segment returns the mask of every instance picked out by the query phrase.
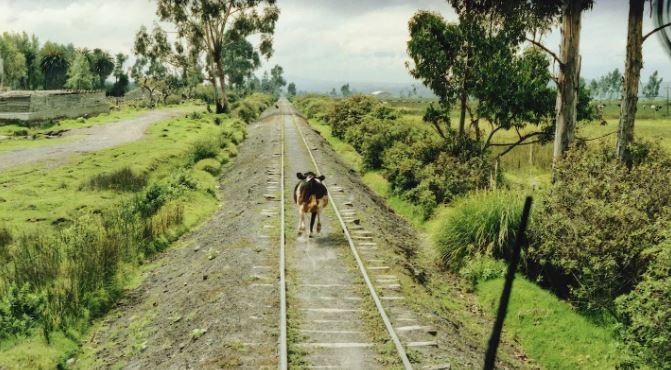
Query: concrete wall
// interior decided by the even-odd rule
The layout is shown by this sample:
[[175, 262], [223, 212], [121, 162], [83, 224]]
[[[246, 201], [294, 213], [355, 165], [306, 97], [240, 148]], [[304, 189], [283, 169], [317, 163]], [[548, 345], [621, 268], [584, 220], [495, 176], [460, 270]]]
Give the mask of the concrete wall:
[[17, 122], [30, 125], [61, 118], [75, 118], [87, 115], [91, 116], [110, 111], [110, 107], [105, 98], [104, 92], [76, 92], [55, 90], [57, 91], [12, 91], [0, 94], [0, 122]]

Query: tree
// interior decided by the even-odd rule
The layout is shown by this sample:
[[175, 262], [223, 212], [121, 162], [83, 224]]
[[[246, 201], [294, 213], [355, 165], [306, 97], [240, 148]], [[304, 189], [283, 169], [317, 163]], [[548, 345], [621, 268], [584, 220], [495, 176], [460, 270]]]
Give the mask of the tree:
[[561, 38], [559, 56], [552, 54], [559, 65], [559, 74], [557, 80], [558, 90], [556, 106], [556, 125], [554, 141], [553, 164], [562, 158], [575, 138], [577, 115], [578, 93], [580, 82], [580, 72], [581, 58], [579, 52], [582, 21], [582, 13], [592, 7], [594, 1], [586, 0], [561, 0], [559, 6], [559, 13], [561, 28]]
[[125, 74], [124, 65], [127, 60], [128, 60], [128, 56], [122, 53], [117, 53], [115, 56], [115, 60], [114, 65], [113, 74], [115, 78], [115, 83], [119, 79], [121, 75]]
[[81, 90], [91, 90], [95, 85], [94, 77], [91, 71], [88, 59], [84, 51], [77, 53], [71, 66], [67, 73], [68, 79], [65, 85], [68, 89]]
[[12, 42], [18, 51], [18, 52], [22, 54], [25, 60], [25, 73], [19, 81], [19, 87], [22, 89], [36, 89], [42, 85], [42, 75], [39, 63], [39, 49], [40, 51], [39, 41], [35, 35], [29, 37], [27, 33], [23, 32], [22, 33], [10, 34], [5, 34], [5, 40]]
[[[272, 38], [279, 15], [279, 9], [275, 4], [275, 0], [158, 0], [158, 6], [157, 13], [162, 21], [169, 21], [175, 25], [179, 36], [186, 38], [195, 50], [204, 50], [206, 55], [205, 59], [208, 66], [207, 70], [212, 80], [217, 80], [221, 91], [217, 100], [217, 113], [228, 112], [228, 105], [226, 92], [227, 80], [227, 73], [223, 55], [230, 43], [241, 40], [253, 35], [260, 35], [259, 53], [269, 58], [272, 53]], [[217, 96], [217, 84], [213, 83], [213, 87]]]
[[122, 53], [118, 53], [115, 57], [115, 62], [113, 72], [114, 77], [115, 81], [111, 88], [109, 89], [108, 93], [110, 96], [121, 97], [128, 91], [129, 81], [128, 75], [125, 71], [123, 66], [127, 60], [127, 56]]
[[281, 90], [287, 83], [283, 76], [283, 69], [280, 65], [275, 65], [270, 72], [271, 77], [270, 82], [273, 87], [273, 94], [278, 94]]
[[642, 53], [642, 46], [645, 40], [653, 34], [663, 29], [671, 24], [660, 25], [643, 36], [642, 29], [644, 6], [645, 0], [629, 0], [629, 6], [628, 27], [624, 79], [624, 85], [618, 130], [618, 135], [616, 149], [617, 158], [621, 161], [630, 162], [629, 148], [634, 142], [634, 128], [638, 99], [638, 91], [640, 79], [640, 72], [643, 66]]
[[352, 95], [351, 90], [350, 92], [350, 87], [349, 83], [348, 83], [341, 86], [340, 90], [343, 97], [347, 97]]
[[287, 89], [287, 95], [290, 97], [296, 96], [297, 92], [295, 83], [292, 82], [288, 84]]
[[94, 82], [94, 88], [100, 89], [104, 88], [106, 79], [111, 75], [115, 67], [113, 59], [109, 53], [98, 48], [95, 48], [92, 53], [88, 53], [87, 56], [89, 60], [91, 71], [95, 77]]
[[249, 41], [244, 39], [230, 40], [225, 44], [229, 45], [222, 53], [222, 64], [229, 83], [233, 88], [241, 89], [244, 85], [245, 80], [251, 77], [253, 73], [260, 65], [260, 55]]
[[661, 84], [663, 79], [658, 76], [658, 71], [655, 70], [649, 77], [648, 82], [645, 86], [643, 90], [643, 94], [646, 98], [651, 99], [655, 98], [655, 97], [659, 96], [659, 92]]
[[2, 84], [13, 88], [17, 88], [21, 87], [22, 83], [25, 79], [27, 75], [26, 59], [17, 46], [13, 37], [8, 33], [4, 33], [0, 38], [0, 58], [2, 58], [3, 72]]
[[39, 52], [40, 66], [44, 79], [44, 89], [57, 89], [62, 88], [67, 80], [67, 74], [70, 63], [68, 56], [69, 53], [66, 47], [58, 44], [47, 41]]
[[170, 72], [168, 61], [172, 53], [172, 49], [167, 40], [167, 33], [156, 24], [150, 35], [146, 27], [142, 26], [136, 35], [134, 46], [134, 52], [137, 57], [136, 61], [131, 70], [131, 75], [141, 88], [148, 93], [151, 104], [154, 104], [155, 93], [160, 90], [165, 90], [168, 86], [166, 79]]
[[[414, 63], [410, 70], [411, 74], [419, 79], [439, 97], [439, 106], [430, 105], [423, 119], [432, 125], [437, 133], [447, 141], [452, 130], [450, 112], [454, 104], [459, 103], [460, 115], [457, 134], [466, 141], [465, 120], [468, 113], [480, 153], [495, 145], [492, 140], [495, 133], [501, 130], [515, 129], [518, 134], [518, 141], [500, 144], [506, 146], [501, 155], [533, 138], [537, 140], [547, 140], [551, 126], [554, 94], [548, 85], [550, 80], [549, 62], [543, 54], [532, 49], [519, 54], [519, 46], [524, 37], [525, 22], [521, 6], [500, 14], [498, 8], [481, 8], [473, 4], [465, 5], [459, 2], [452, 2], [461, 18], [459, 24], [447, 23], [438, 13], [419, 11], [410, 21], [410, 40], [408, 44], [408, 52]], [[492, 124], [489, 136], [482, 139], [479, 125], [481, 118]], [[529, 124], [538, 126], [539, 130], [522, 134], [520, 129]], [[491, 27], [494, 22], [498, 27]], [[468, 98], [473, 98], [469, 105]]]

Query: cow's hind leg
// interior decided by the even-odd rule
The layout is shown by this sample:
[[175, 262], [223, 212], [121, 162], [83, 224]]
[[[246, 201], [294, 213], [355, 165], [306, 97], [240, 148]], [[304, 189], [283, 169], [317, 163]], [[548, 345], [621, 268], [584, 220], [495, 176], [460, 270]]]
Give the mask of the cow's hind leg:
[[303, 231], [305, 227], [304, 218], [304, 214], [305, 214], [302, 208], [300, 209], [299, 210], [299, 219], [298, 232], [298, 236], [301, 236]]
[[[316, 218], [316, 217], [318, 214], [317, 212], [313, 212], [311, 213], [310, 228], [310, 237], [312, 237], [313, 230]], [[318, 229], [319, 231], [319, 228]]]
[[321, 231], [321, 209], [317, 211], [317, 233], [320, 233]]

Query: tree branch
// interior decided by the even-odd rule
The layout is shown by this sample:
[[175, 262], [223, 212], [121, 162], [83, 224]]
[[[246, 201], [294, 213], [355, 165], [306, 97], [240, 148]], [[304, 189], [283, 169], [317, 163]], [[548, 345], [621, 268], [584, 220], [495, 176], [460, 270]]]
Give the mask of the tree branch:
[[644, 35], [642, 39], [642, 43], [645, 42], [646, 39], [653, 34], [667, 27], [671, 26], [671, 22], [660, 26], [656, 28]]
[[500, 126], [493, 129], [488, 136], [488, 137], [484, 144], [483, 149], [484, 150], [490, 146], [490, 143], [495, 133], [503, 127]]
[[585, 139], [583, 138], [581, 138], [579, 139], [586, 142], [591, 141], [598, 140], [606, 137], [617, 133], [619, 131], [614, 131], [609, 133], [608, 133], [598, 137]]
[[566, 64], [553, 52], [541, 43], [527, 37], [526, 41], [527, 41], [543, 50], [556, 60], [558, 64], [562, 67]]
[[[525, 145], [524, 142], [525, 141], [530, 138], [535, 136], [539, 136], [545, 132], [539, 131], [536, 132], [533, 132], [529, 134], [522, 136], [518, 141], [514, 143], [504, 144], [492, 144], [492, 146], [504, 146], [508, 145], [508, 147], [496, 156], [495, 159], [497, 159], [501, 157], [509, 152], [514, 148], [517, 146], [521, 145]], [[525, 144], [532, 144], [539, 141], [535, 141], [533, 142], [529, 142]]]

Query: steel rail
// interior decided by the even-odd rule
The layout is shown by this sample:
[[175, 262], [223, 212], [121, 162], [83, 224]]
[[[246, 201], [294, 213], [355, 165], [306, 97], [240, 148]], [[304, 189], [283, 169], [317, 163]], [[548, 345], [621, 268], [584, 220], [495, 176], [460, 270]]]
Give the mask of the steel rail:
[[280, 190], [281, 194], [280, 199], [280, 231], [279, 266], [280, 314], [280, 340], [279, 347], [280, 357], [279, 370], [288, 370], [287, 332], [287, 315], [286, 292], [285, 259], [285, 183], [284, 178], [285, 156], [285, 126], [286, 120], [282, 120], [280, 132], [280, 161], [281, 165], [280, 170]]
[[[383, 321], [387, 331], [393, 342], [406, 370], [412, 370], [412, 366], [409, 360], [406, 352], [398, 336], [395, 331], [376, 291], [361, 259], [347, 227], [338, 209], [330, 192], [328, 192], [328, 199], [340, 223], [342, 229], [349, 244], [352, 253], [356, 261], [370, 294]], [[296, 122], [295, 118], [296, 114], [292, 112], [291, 117], [292, 122], [297, 130], [308, 152], [317, 173], [322, 174], [316, 161], [300, 127]]]

